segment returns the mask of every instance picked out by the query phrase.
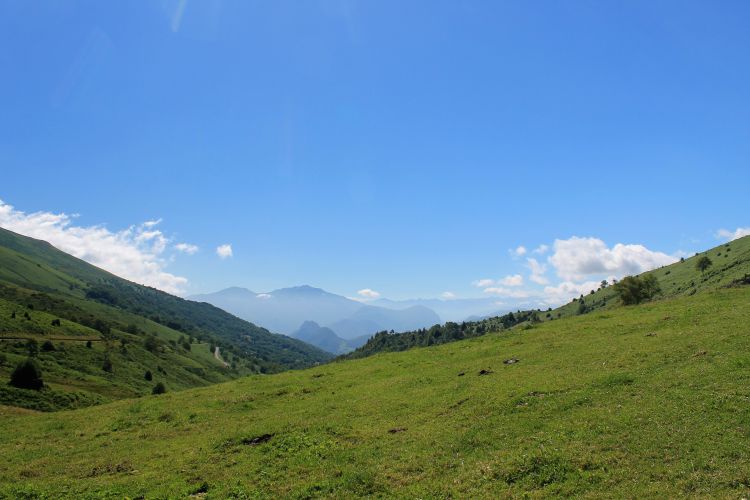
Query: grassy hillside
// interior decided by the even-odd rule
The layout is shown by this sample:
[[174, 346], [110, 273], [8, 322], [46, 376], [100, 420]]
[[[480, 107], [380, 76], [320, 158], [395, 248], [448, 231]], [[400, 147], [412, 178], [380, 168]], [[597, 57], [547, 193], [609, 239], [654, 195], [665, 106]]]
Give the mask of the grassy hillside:
[[[0, 379], [7, 381], [16, 364], [31, 354], [40, 363], [47, 389], [41, 392], [0, 386], [0, 403], [45, 410], [76, 407], [148, 393], [157, 382], [165, 383], [169, 391], [229, 380], [245, 374], [306, 367], [330, 359], [329, 354], [297, 340], [271, 333], [208, 304], [192, 302], [119, 278], [60, 251], [46, 243], [0, 229]], [[218, 346], [229, 367], [211, 353], [211, 346]], [[152, 371], [152, 380], [146, 380], [145, 371]]]
[[[488, 333], [543, 321], [549, 321], [621, 307], [622, 303], [614, 287], [608, 283], [556, 309], [522, 311], [476, 321], [438, 325], [428, 329], [398, 333], [380, 332], [372, 337], [366, 344], [345, 356], [350, 359], [369, 356], [381, 352], [401, 351], [415, 347], [423, 347], [476, 337]], [[639, 275], [641, 277], [653, 275], [659, 285], [660, 291], [652, 300], [659, 300], [686, 295], [692, 295], [700, 291], [713, 290], [739, 283], [750, 283], [750, 237], [745, 237], [717, 247], [671, 265]], [[697, 261], [707, 256], [711, 261], [711, 265], [701, 272], [696, 266]]]
[[208, 498], [338, 496], [475, 497], [523, 496], [654, 497], [702, 496], [736, 498], [750, 494], [750, 457], [746, 445], [750, 431], [750, 287], [742, 286], [582, 315], [439, 346], [385, 354], [266, 377], [253, 376], [224, 384], [54, 414], [27, 415], [4, 409], [0, 440], [6, 458], [0, 466], [0, 491], [7, 496], [100, 497], [179, 496], [205, 492]]
[[[675, 263], [643, 274], [655, 275], [662, 291], [656, 298], [657, 300], [667, 298], [694, 294], [698, 292], [720, 288], [748, 279], [750, 275], [750, 235], [718, 246]], [[607, 287], [603, 289], [598, 289], [584, 296], [587, 312], [594, 310], [609, 309], [620, 305], [613, 287]], [[576, 300], [557, 309], [548, 316], [546, 311], [539, 315], [543, 320], [580, 315], [580, 303]], [[704, 272], [697, 269], [696, 263], [702, 256], [707, 256], [713, 264]]]

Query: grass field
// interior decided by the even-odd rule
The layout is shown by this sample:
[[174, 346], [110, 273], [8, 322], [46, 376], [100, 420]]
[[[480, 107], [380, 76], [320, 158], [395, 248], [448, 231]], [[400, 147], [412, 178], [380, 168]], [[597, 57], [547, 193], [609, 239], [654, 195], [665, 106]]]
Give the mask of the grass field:
[[445, 345], [385, 354], [269, 376], [253, 376], [209, 387], [112, 403], [80, 410], [31, 415], [2, 409], [0, 491], [6, 497], [166, 497], [204, 494], [208, 498], [251, 498], [331, 496], [482, 497], [514, 496], [659, 497], [695, 496], [741, 498], [750, 492], [750, 287], [719, 290], [573, 317]]

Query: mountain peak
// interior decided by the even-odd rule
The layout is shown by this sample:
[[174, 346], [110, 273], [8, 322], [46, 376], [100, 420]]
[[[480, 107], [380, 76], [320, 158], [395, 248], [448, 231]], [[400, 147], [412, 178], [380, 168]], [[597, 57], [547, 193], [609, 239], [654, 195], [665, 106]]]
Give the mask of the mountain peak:
[[291, 287], [274, 290], [271, 294], [276, 295], [301, 295], [309, 296], [334, 295], [324, 290], [320, 288], [316, 288], [308, 285], [301, 285], [299, 286]]

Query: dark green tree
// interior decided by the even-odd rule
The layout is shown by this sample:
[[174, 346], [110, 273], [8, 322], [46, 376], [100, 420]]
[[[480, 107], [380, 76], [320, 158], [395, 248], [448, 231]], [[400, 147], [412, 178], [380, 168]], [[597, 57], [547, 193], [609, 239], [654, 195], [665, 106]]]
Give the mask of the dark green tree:
[[36, 362], [33, 359], [29, 358], [28, 359], [20, 363], [11, 374], [10, 385], [20, 388], [37, 390], [41, 390], [44, 385], [40, 368]]
[[588, 308], [584, 300], [580, 300], [578, 305], [577, 314], [581, 315], [582, 314], [586, 314], [584, 313], [588, 312]]
[[53, 343], [49, 340], [44, 340], [46, 341], [42, 344], [41, 349], [42, 351], [47, 352], [55, 351], [55, 347]]
[[697, 269], [703, 273], [710, 267], [712, 266], [712, 262], [711, 260], [708, 256], [704, 255], [698, 259], [696, 263], [696, 269]]
[[151, 352], [155, 352], [158, 349], [159, 345], [158, 341], [155, 336], [151, 335], [148, 335], [144, 340], [144, 345], [145, 349]]
[[614, 288], [624, 305], [631, 305], [638, 304], [646, 300], [651, 299], [661, 291], [658, 281], [654, 275], [648, 274], [642, 278], [635, 276], [629, 276], [624, 278], [615, 284]]
[[152, 392], [152, 394], [158, 395], [159, 394], [163, 394], [166, 392], [166, 388], [164, 384], [165, 383], [159, 382], [153, 387]]
[[147, 370], [144, 375], [144, 379], [147, 381], [152, 381], [153, 378], [152, 373], [150, 370]]

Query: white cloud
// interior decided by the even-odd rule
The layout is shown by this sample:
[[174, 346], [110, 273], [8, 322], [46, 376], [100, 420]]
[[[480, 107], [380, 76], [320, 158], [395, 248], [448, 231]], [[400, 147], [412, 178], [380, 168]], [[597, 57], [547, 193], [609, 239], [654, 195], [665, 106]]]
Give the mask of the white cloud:
[[750, 235], [750, 227], [741, 227], [733, 231], [728, 230], [724, 229], [720, 229], [717, 233], [717, 237], [721, 239], [725, 239], [728, 241], [732, 241], [740, 238], [746, 236]]
[[586, 238], [572, 237], [566, 240], [555, 240], [554, 247], [554, 254], [547, 259], [554, 266], [557, 273], [564, 281], [581, 281], [590, 276], [612, 274], [619, 277], [627, 275], [638, 274], [676, 261], [676, 257], [650, 250], [642, 245], [632, 244], [626, 245], [618, 243], [610, 249], [602, 240], [595, 238]]
[[449, 291], [446, 291], [441, 294], [441, 298], [445, 300], [451, 300], [456, 298], [456, 295], [453, 293]]
[[531, 272], [529, 277], [530, 281], [540, 285], [545, 285], [549, 283], [549, 280], [543, 275], [546, 273], [547, 267], [546, 265], [539, 263], [536, 259], [532, 258], [527, 258], [527, 265]]
[[598, 289], [600, 285], [600, 281], [589, 281], [582, 283], [574, 283], [569, 281], [565, 281], [555, 286], [548, 286], [544, 288], [544, 304], [551, 306], [557, 306], [568, 302], [575, 297], [579, 297], [581, 294], [586, 295], [592, 290]]
[[179, 243], [175, 245], [174, 244], [174, 248], [180, 252], [190, 255], [196, 254], [199, 249], [196, 245], [194, 245], [187, 243]]
[[162, 222], [162, 219], [160, 218], [156, 220], [148, 221], [144, 222], [142, 225], [147, 228], [151, 228], [154, 227], [158, 225]]
[[370, 299], [370, 300], [379, 298], [380, 297], [380, 293], [371, 289], [367, 288], [358, 291], [357, 294], [366, 299]]
[[499, 284], [506, 286], [515, 287], [523, 285], [523, 276], [519, 274], [514, 275], [510, 275], [506, 277], [499, 281]]
[[542, 244], [534, 250], [533, 251], [534, 254], [542, 255], [548, 252], [550, 248], [547, 244]]
[[165, 271], [166, 261], [162, 255], [170, 241], [162, 232], [154, 228], [159, 224], [160, 220], [145, 222], [114, 233], [103, 226], [92, 226], [86, 227], [73, 225], [73, 216], [62, 213], [38, 212], [28, 214], [18, 210], [0, 200], [0, 226], [17, 233], [34, 238], [44, 240], [63, 251], [119, 276], [138, 283], [148, 285], [172, 293], [180, 293], [189, 282], [186, 278], [174, 275]]
[[516, 257], [520, 257], [526, 254], [527, 250], [522, 244], [515, 249], [511, 250], [511, 254]]
[[261, 294], [257, 294], [256, 297], [257, 299], [266, 300], [271, 299], [273, 296], [269, 294], [265, 293], [259, 293]]
[[472, 281], [472, 285], [479, 288], [485, 288], [491, 286], [495, 284], [495, 280], [491, 279], [480, 279], [473, 282]]
[[216, 249], [216, 254], [222, 259], [224, 259], [229, 258], [233, 256], [233, 252], [231, 244], [225, 244], [218, 246]]

